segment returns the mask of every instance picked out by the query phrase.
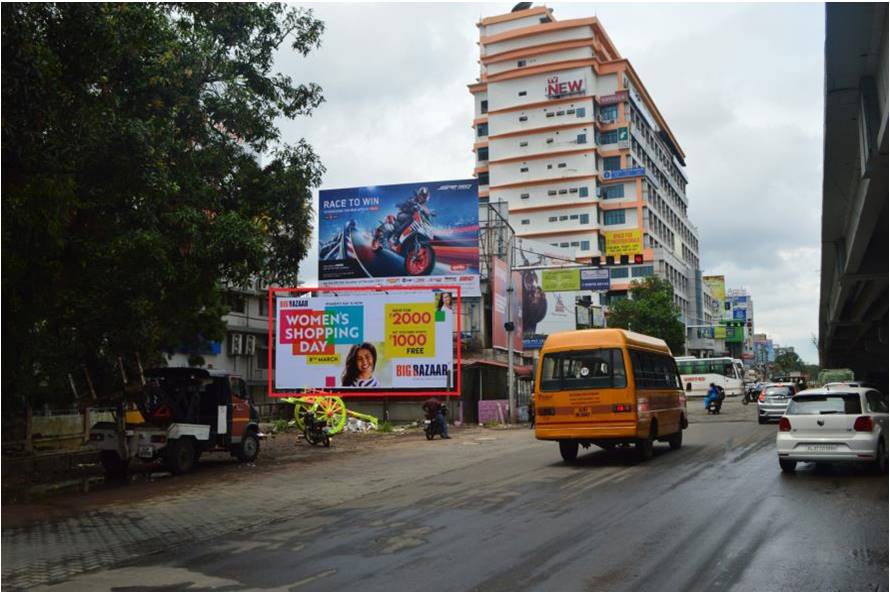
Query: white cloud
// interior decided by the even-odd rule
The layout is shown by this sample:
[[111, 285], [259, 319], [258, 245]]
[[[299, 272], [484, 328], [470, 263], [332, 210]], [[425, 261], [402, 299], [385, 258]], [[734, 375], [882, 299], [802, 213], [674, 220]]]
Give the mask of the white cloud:
[[[687, 154], [689, 213], [700, 234], [702, 266], [708, 274], [725, 274], [729, 287], [746, 287], [754, 294], [756, 330], [769, 332], [777, 341], [795, 346], [806, 360], [817, 360], [809, 338], [817, 332], [819, 273], [823, 96], [824, 4], [549, 4], [559, 20], [597, 15], [618, 49], [633, 64]], [[329, 188], [472, 176], [472, 99], [466, 87], [478, 77], [477, 19], [509, 10], [512, 4], [308, 4], [327, 25], [321, 48], [305, 58], [282, 51], [277, 64], [298, 81], [320, 83], [327, 101], [311, 117], [280, 123], [286, 142], [305, 137], [320, 155], [327, 170], [322, 187]], [[307, 281], [315, 281], [315, 247], [300, 272]]]

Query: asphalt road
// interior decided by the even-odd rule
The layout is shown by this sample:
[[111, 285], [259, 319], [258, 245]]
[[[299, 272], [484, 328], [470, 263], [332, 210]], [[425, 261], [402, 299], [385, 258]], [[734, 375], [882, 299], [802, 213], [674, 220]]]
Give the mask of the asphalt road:
[[[781, 475], [774, 451], [775, 425], [759, 426], [748, 413], [694, 418], [679, 452], [660, 444], [650, 462], [636, 463], [632, 450], [607, 452], [591, 447], [572, 467], [561, 462], [556, 444], [535, 441], [530, 430], [456, 430], [451, 441], [408, 439], [377, 450], [284, 469], [227, 486], [225, 494], [204, 493], [206, 505], [193, 508], [194, 521], [212, 521], [222, 496], [231, 515], [241, 500], [245, 513], [266, 501], [269, 516], [235, 532], [221, 530], [211, 537], [183, 538], [176, 547], [113, 564], [48, 586], [52, 590], [164, 589], [361, 590], [888, 590], [888, 479], [862, 467], [800, 467], [795, 475]], [[4, 564], [9, 543], [4, 530]], [[202, 497], [200, 490], [179, 497]]]

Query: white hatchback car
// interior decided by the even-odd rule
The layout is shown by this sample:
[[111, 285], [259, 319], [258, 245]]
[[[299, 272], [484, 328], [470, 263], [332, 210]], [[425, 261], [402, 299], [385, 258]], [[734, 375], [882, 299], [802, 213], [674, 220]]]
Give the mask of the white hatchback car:
[[888, 398], [873, 388], [849, 387], [842, 390], [837, 388], [828, 390], [820, 389], [805, 390], [793, 396], [784, 415], [780, 419], [776, 442], [780, 467], [783, 472], [794, 472], [797, 462], [874, 462], [882, 472], [886, 472], [888, 463]]

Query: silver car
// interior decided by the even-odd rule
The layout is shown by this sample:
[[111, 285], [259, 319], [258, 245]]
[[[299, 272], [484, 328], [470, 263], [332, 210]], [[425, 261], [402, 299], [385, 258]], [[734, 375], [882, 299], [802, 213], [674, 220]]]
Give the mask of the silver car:
[[770, 420], [778, 420], [784, 414], [790, 400], [797, 390], [795, 385], [791, 383], [774, 383], [765, 386], [758, 398], [758, 423], [763, 424]]
[[888, 406], [887, 397], [876, 390], [867, 388], [850, 387], [842, 391], [836, 388], [828, 390], [823, 389], [805, 390], [794, 396], [784, 416], [780, 419], [776, 442], [779, 462], [783, 472], [794, 472], [797, 462], [871, 462], [883, 472], [887, 472]]

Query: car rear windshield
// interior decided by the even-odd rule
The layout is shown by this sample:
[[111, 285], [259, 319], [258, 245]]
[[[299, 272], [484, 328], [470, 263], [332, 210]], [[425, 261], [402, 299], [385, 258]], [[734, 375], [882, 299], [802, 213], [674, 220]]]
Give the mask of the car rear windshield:
[[766, 393], [767, 396], [780, 395], [787, 395], [791, 393], [789, 387], [783, 387], [773, 387], [767, 388]]
[[622, 352], [618, 349], [594, 349], [590, 350], [562, 352], [546, 354], [542, 360], [541, 391], [553, 391], [592, 388], [622, 388], [627, 386], [627, 382]]
[[786, 414], [791, 415], [826, 414], [858, 414], [862, 412], [859, 394], [843, 394], [795, 396], [789, 405]]

